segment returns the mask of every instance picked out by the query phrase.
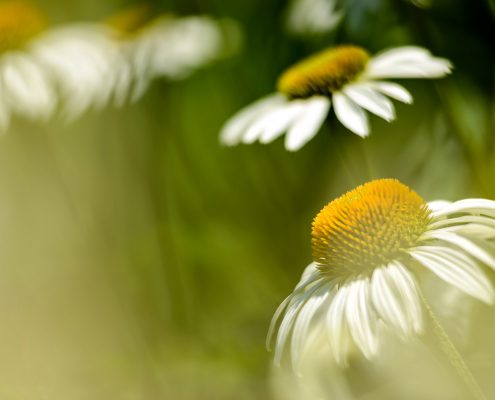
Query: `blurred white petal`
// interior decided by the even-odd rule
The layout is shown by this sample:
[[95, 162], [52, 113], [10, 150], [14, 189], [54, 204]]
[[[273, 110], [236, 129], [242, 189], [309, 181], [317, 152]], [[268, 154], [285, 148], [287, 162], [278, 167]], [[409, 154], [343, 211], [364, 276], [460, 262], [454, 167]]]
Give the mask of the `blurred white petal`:
[[350, 130], [359, 136], [364, 137], [369, 136], [369, 128], [367, 116], [364, 110], [351, 100], [344, 94], [340, 93], [335, 93], [333, 96], [334, 109], [337, 117], [342, 124]]

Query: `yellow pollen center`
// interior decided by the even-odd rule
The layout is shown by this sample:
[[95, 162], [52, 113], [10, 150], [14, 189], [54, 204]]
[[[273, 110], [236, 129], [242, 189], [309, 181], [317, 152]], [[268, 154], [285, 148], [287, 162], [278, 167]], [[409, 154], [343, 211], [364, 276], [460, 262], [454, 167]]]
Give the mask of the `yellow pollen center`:
[[32, 5], [26, 2], [13, 0], [0, 3], [0, 53], [21, 47], [33, 37], [42, 31], [46, 25], [46, 20], [40, 11]]
[[430, 219], [430, 212], [425, 201], [407, 186], [394, 179], [378, 179], [362, 185], [327, 204], [314, 219], [312, 227], [312, 246], [314, 261], [318, 264], [321, 271], [333, 277], [343, 278], [353, 274], [365, 274], [380, 266], [395, 260], [399, 260], [406, 255], [404, 251], [414, 245], [421, 234], [425, 232]]
[[286, 70], [280, 77], [278, 81], [277, 90], [292, 98], [305, 98], [317, 95], [324, 95], [328, 96], [333, 92], [340, 90], [344, 85], [355, 80], [364, 69], [369, 59], [369, 54], [362, 48], [355, 46], [339, 46], [322, 51], [305, 59]]

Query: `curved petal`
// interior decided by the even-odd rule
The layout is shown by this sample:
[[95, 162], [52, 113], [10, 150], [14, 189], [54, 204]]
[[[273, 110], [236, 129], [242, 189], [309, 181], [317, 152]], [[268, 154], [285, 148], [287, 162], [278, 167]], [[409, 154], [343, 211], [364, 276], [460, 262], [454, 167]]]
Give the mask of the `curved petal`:
[[376, 353], [378, 349], [378, 343], [375, 331], [376, 319], [374, 312], [370, 306], [369, 291], [369, 279], [360, 279], [349, 284], [348, 293], [345, 308], [345, 314], [351, 336], [366, 358], [371, 359]]
[[402, 102], [407, 104], [411, 104], [413, 102], [413, 98], [410, 92], [401, 85], [395, 83], [382, 81], [368, 81], [367, 84], [371, 86], [371, 87], [385, 95]]
[[397, 330], [404, 336], [409, 334], [412, 330], [403, 308], [399, 292], [393, 283], [393, 279], [389, 282], [386, 275], [388, 274], [387, 268], [378, 268], [373, 273], [371, 280], [371, 298], [379, 316], [388, 324], [395, 328]]
[[488, 304], [492, 304], [495, 296], [494, 290], [483, 271], [473, 263], [467, 262], [459, 258], [453, 257], [451, 252], [446, 249], [439, 250], [435, 252], [428, 251], [424, 249], [415, 249], [410, 252], [411, 256], [439, 277], [464, 292]]
[[253, 121], [257, 117], [268, 111], [285, 103], [286, 101], [285, 97], [277, 93], [265, 97], [244, 108], [228, 120], [221, 129], [220, 140], [224, 145], [236, 145], [241, 141], [246, 129]]
[[344, 94], [359, 106], [375, 114], [389, 122], [395, 119], [395, 112], [394, 107], [391, 101], [377, 91], [365, 84], [355, 84], [353, 85], [347, 85], [343, 90]]
[[[306, 108], [296, 120], [290, 128], [286, 136], [285, 146], [288, 151], [297, 151], [302, 147], [310, 140], [314, 137], [323, 123], [328, 113], [331, 104], [330, 100], [324, 97], [314, 97], [309, 100]], [[263, 136], [260, 140], [264, 143]]]
[[306, 343], [307, 335], [310, 324], [315, 314], [329, 297], [330, 288], [326, 285], [322, 285], [303, 306], [300, 311], [292, 332], [291, 349], [291, 354], [293, 369], [299, 373], [300, 361]]
[[289, 101], [273, 109], [266, 112], [247, 129], [241, 141], [246, 144], [251, 144], [257, 140], [261, 140], [264, 136], [270, 139], [264, 142], [266, 143], [273, 140], [285, 132], [290, 125], [304, 112], [305, 105], [305, 101], [301, 100], [297, 100], [293, 101]]
[[359, 136], [364, 137], [369, 136], [369, 126], [367, 116], [364, 110], [342, 93], [335, 93], [333, 96], [334, 107], [336, 115], [340, 122], [347, 128]]

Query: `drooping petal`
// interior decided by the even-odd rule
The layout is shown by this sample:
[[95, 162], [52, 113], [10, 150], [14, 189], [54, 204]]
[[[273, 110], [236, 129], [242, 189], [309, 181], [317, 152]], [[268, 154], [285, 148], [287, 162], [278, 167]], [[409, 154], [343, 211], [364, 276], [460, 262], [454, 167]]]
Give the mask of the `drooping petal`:
[[[297, 151], [316, 135], [327, 115], [331, 104], [330, 100], [324, 97], [314, 97], [309, 100], [306, 108], [295, 121], [288, 131], [286, 136], [285, 145], [286, 149], [290, 151]], [[260, 141], [264, 142], [264, 137], [262, 137]]]
[[349, 288], [346, 284], [337, 290], [329, 308], [326, 319], [327, 331], [329, 340], [330, 348], [335, 359], [338, 364], [343, 366], [347, 365], [347, 361], [350, 345], [350, 337], [345, 316], [346, 305]]
[[223, 127], [220, 134], [220, 139], [222, 143], [229, 146], [238, 144], [242, 139], [242, 137], [249, 125], [258, 117], [268, 111], [278, 107], [286, 102], [285, 97], [277, 93], [265, 97], [246, 107], [229, 119]]
[[350, 333], [356, 344], [364, 354], [366, 358], [371, 359], [376, 353], [378, 349], [378, 343], [375, 331], [376, 327], [376, 317], [370, 303], [369, 292], [369, 288], [370, 284], [368, 279], [359, 279], [349, 284], [349, 287], [346, 301], [345, 310], [346, 319], [348, 324]]
[[299, 371], [300, 360], [305, 347], [309, 326], [315, 314], [329, 297], [330, 289], [329, 285], [322, 285], [303, 306], [300, 311], [297, 320], [296, 320], [292, 334], [291, 347], [291, 355], [293, 368], [295, 371]]
[[367, 85], [355, 84], [351, 85], [347, 85], [343, 90], [344, 94], [359, 106], [379, 116], [389, 122], [395, 119], [395, 111], [392, 102], [375, 90]]
[[495, 294], [491, 285], [486, 276], [483, 272], [476, 264], [454, 256], [456, 253], [450, 252], [447, 248], [433, 252], [424, 247], [421, 249], [415, 249], [410, 252], [411, 256], [443, 280], [464, 292], [488, 304], [492, 304], [494, 299]]
[[248, 128], [242, 138], [242, 142], [246, 144], [250, 144], [258, 140], [265, 136], [271, 140], [273, 140], [285, 132], [290, 124], [300, 116], [304, 112], [305, 106], [305, 100], [296, 100], [294, 101], [289, 101], [273, 109], [266, 112], [250, 126]]
[[286, 311], [278, 331], [275, 349], [274, 362], [277, 366], [280, 364], [286, 342], [292, 330], [293, 325], [296, 320], [301, 309], [309, 298], [310, 299], [314, 292], [321, 288], [322, 284], [318, 284], [304, 292], [293, 297]]
[[480, 242], [474, 238], [468, 238], [452, 232], [437, 230], [425, 233], [424, 237], [438, 239], [454, 245], [463, 250], [467, 253], [489, 266], [490, 268], [495, 269], [495, 257], [493, 256], [495, 253], [495, 247], [486, 241]]
[[364, 110], [342, 93], [335, 93], [333, 96], [334, 107], [336, 115], [339, 120], [343, 125], [356, 134], [362, 137], [365, 137], [369, 135], [369, 128], [367, 116]]
[[421, 333], [423, 329], [423, 315], [416, 281], [412, 273], [399, 262], [392, 262], [387, 269], [387, 278], [393, 281], [400, 296], [410, 322], [412, 324], [413, 330], [417, 333]]
[[413, 98], [410, 92], [401, 85], [395, 83], [382, 81], [370, 81], [365, 84], [369, 85], [376, 90], [390, 97], [407, 104], [411, 104], [413, 102]]
[[397, 330], [404, 336], [409, 334], [412, 330], [403, 307], [402, 298], [398, 298], [401, 294], [397, 289], [391, 280], [392, 286], [389, 282], [386, 275], [388, 274], [387, 268], [377, 268], [373, 273], [371, 280], [371, 298], [379, 316], [388, 324], [395, 328]]

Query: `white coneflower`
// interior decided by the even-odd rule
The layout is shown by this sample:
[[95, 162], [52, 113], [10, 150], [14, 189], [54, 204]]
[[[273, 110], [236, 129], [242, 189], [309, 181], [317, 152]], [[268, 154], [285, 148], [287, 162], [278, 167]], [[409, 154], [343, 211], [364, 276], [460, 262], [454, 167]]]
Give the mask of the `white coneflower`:
[[[73, 23], [54, 28], [44, 33], [33, 46], [34, 53], [39, 61], [50, 74], [52, 80], [58, 91], [60, 98], [61, 111], [65, 118], [72, 120], [91, 108], [99, 109], [110, 102], [118, 84], [120, 84], [120, 70], [125, 67], [126, 61], [114, 39], [113, 31], [107, 26], [101, 23]], [[128, 87], [131, 82], [124, 82]]]
[[485, 267], [495, 269], [495, 246], [488, 241], [495, 238], [495, 201], [480, 199], [467, 199], [451, 203], [445, 202], [426, 203], [420, 196], [399, 181], [391, 179], [380, 179], [362, 185], [326, 205], [313, 221], [312, 246], [314, 259], [293, 292], [279, 307], [273, 318], [268, 337], [269, 344], [280, 318], [284, 312], [276, 338], [275, 362], [279, 363], [289, 340], [292, 362], [297, 369], [308, 342], [308, 336], [325, 335], [331, 352], [338, 363], [345, 366], [350, 350], [357, 348], [369, 359], [376, 355], [380, 346], [380, 330], [385, 329], [406, 338], [423, 330], [421, 293], [413, 271], [428, 270], [459, 290], [487, 304], [492, 304], [495, 296], [494, 290], [484, 271]]
[[278, 92], [262, 99], [238, 113], [227, 122], [221, 131], [221, 141], [227, 145], [234, 145], [242, 142], [248, 144], [257, 141], [269, 143], [286, 132], [285, 145], [287, 150], [296, 151], [315, 136], [327, 115], [332, 101], [337, 117], [344, 126], [359, 136], [364, 137], [370, 133], [366, 110], [391, 122], [395, 117], [394, 106], [387, 96], [405, 103], [412, 103], [412, 95], [401, 85], [381, 80], [388, 78], [436, 78], [444, 76], [450, 72], [451, 64], [448, 60], [432, 56], [428, 50], [418, 47], [409, 46], [395, 48], [370, 57], [367, 51], [357, 46], [339, 46], [325, 50], [310, 57], [287, 69], [278, 80]]
[[289, 32], [299, 35], [323, 34], [330, 31], [336, 27], [342, 19], [344, 12], [336, 10], [336, 0], [292, 0], [289, 6], [286, 23], [287, 28]]
[[33, 43], [42, 33], [46, 26], [45, 18], [40, 11], [29, 3], [15, 0], [0, 3], [0, 131], [7, 129], [12, 113], [18, 114], [26, 117], [44, 119], [53, 112], [56, 101], [53, 88], [46, 72], [33, 55]]
[[[219, 21], [207, 16], [176, 17], [171, 15], [162, 15], [152, 19], [148, 18], [148, 10], [142, 6], [127, 9], [107, 21], [119, 34], [117, 38], [125, 55], [128, 60], [133, 81], [133, 92], [131, 96], [132, 100], [139, 99], [154, 79], [163, 77], [175, 80], [185, 78], [198, 68], [209, 63], [228, 49], [229, 42], [226, 37], [237, 35], [237, 27], [230, 21]], [[235, 46], [235, 39], [230, 45]]]

